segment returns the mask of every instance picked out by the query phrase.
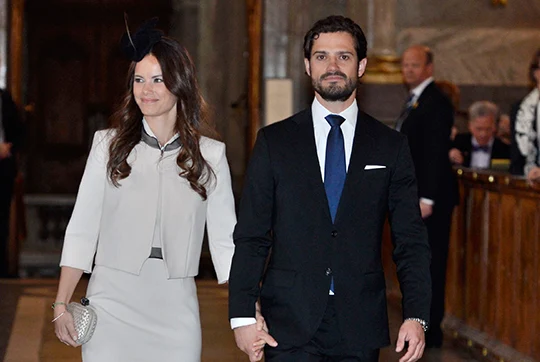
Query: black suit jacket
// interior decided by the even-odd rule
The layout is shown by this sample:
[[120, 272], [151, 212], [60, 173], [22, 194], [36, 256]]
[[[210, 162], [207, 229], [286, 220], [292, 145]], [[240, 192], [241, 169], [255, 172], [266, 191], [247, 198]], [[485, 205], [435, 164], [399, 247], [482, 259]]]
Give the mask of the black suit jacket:
[[[234, 238], [236, 246], [229, 282], [230, 294], [230, 317], [254, 317], [255, 303], [260, 296], [262, 311], [271, 333], [279, 342], [300, 347], [312, 338], [320, 324], [326, 307], [331, 277], [334, 276], [336, 313], [342, 333], [351, 349], [376, 348], [389, 344], [385, 283], [381, 259], [381, 240], [385, 221], [388, 214], [395, 248], [393, 253], [403, 294], [403, 317], [417, 317], [428, 321], [431, 293], [429, 268], [430, 254], [425, 227], [420, 217], [413, 166], [406, 138], [360, 111], [347, 176], [334, 224], [331, 218], [317, 156], [311, 110], [309, 109], [259, 131], [247, 172]], [[365, 170], [365, 165], [383, 165], [387, 168]]]
[[418, 194], [420, 198], [430, 199], [441, 206], [458, 204], [458, 191], [457, 184], [448, 155], [450, 148], [450, 135], [454, 120], [454, 114], [453, 107], [449, 99], [432, 82], [423, 91], [417, 101], [417, 106], [410, 111], [401, 128], [401, 132], [407, 135], [418, 182]]
[[2, 117], [2, 123], [4, 130], [5, 138], [5, 142], [12, 143], [12, 156], [6, 159], [0, 160], [0, 176], [4, 179], [13, 179], [16, 175], [16, 156], [22, 145], [24, 134], [24, 128], [19, 116], [16, 106], [8, 92], [4, 90], [0, 90]]
[[[511, 163], [510, 167], [509, 172], [514, 175], [524, 175], [524, 168], [526, 163], [526, 159], [521, 153], [517, 144], [516, 133], [516, 129], [515, 129], [517, 114], [520, 108], [522, 100], [512, 104], [510, 113], [511, 127], [511, 136], [510, 155]], [[536, 113], [534, 119], [537, 119]]]
[[[451, 144], [451, 148], [456, 148], [461, 151], [464, 160], [463, 165], [465, 167], [470, 167], [472, 147], [472, 134], [470, 133], [457, 134], [454, 140]], [[491, 150], [491, 159], [510, 159], [510, 146], [505, 144], [499, 139], [495, 137]]]

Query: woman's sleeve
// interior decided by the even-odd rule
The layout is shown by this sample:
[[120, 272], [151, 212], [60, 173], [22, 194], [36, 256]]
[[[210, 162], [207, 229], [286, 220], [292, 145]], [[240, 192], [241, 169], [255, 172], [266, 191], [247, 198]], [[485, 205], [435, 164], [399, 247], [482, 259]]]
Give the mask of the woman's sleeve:
[[217, 163], [211, 166], [215, 175], [215, 183], [208, 195], [207, 212], [207, 228], [210, 250], [212, 259], [219, 283], [222, 284], [228, 281], [234, 249], [232, 234], [236, 223], [236, 219], [234, 199], [232, 189], [230, 172], [225, 152], [225, 145], [220, 143], [220, 150]]
[[94, 134], [93, 143], [87, 161], [83, 176], [80, 184], [74, 209], [66, 230], [64, 241], [60, 266], [67, 266], [83, 270], [87, 273], [91, 273], [93, 261], [97, 246], [103, 204], [104, 190], [106, 182], [107, 142], [105, 142], [107, 131], [99, 131]]

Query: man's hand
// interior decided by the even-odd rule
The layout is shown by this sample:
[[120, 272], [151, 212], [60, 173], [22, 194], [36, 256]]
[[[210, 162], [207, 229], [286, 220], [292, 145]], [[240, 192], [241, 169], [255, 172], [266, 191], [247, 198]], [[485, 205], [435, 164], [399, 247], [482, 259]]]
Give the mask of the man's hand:
[[[235, 338], [238, 348], [248, 355], [250, 362], [260, 361], [264, 354], [263, 350], [265, 343], [276, 348], [277, 343], [273, 337], [264, 330], [261, 323], [257, 322], [256, 324], [235, 328], [234, 331]], [[258, 330], [260, 326], [261, 330]]]
[[536, 182], [540, 181], [540, 167], [533, 167], [529, 172], [527, 176], [527, 179], [531, 182]]
[[406, 353], [400, 358], [399, 362], [414, 362], [419, 360], [423, 354], [425, 346], [425, 335], [422, 326], [418, 322], [411, 320], [405, 320], [399, 330], [396, 348], [396, 352], [400, 353], [404, 350], [405, 342], [408, 342], [408, 347]]
[[420, 204], [421, 215], [422, 219], [425, 219], [431, 215], [433, 211], [433, 206], [422, 201], [421, 200], [419, 206]]
[[452, 148], [449, 152], [449, 158], [452, 164], [462, 165], [464, 161], [463, 155], [462, 155], [461, 151], [456, 148]]
[[0, 160], [10, 157], [11, 157], [12, 154], [11, 153], [12, 144], [10, 143], [0, 143]]

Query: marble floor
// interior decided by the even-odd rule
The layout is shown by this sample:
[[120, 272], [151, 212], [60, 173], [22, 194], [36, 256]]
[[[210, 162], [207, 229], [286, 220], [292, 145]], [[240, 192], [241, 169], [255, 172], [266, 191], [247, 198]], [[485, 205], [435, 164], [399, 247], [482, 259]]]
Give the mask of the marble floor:
[[[52, 279], [23, 279], [19, 280], [0, 280], [0, 361], [9, 362], [81, 362], [80, 350], [69, 347], [57, 341], [50, 323], [52, 312], [50, 304], [54, 297], [57, 281]], [[230, 362], [247, 361], [246, 357], [235, 346], [233, 335], [228, 327], [227, 314], [227, 289], [211, 280], [198, 280], [198, 286], [203, 332], [203, 362]], [[467, 352], [446, 341], [443, 348], [436, 350], [428, 350], [422, 360], [429, 362], [456, 362], [461, 361], [476, 362]], [[399, 307], [390, 304], [389, 311], [391, 322], [392, 336], [396, 335], [400, 320]], [[389, 347], [381, 352], [380, 361], [399, 361], [399, 356]], [[74, 295], [82, 295], [87, 281], [83, 280]]]

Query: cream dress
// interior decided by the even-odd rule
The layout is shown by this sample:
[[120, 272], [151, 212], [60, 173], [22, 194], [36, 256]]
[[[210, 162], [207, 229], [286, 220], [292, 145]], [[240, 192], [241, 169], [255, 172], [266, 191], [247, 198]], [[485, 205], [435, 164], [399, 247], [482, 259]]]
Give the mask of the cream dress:
[[83, 362], [199, 362], [201, 353], [201, 333], [198, 303], [194, 278], [168, 279], [164, 262], [159, 259], [149, 259], [144, 263], [140, 276], [102, 266], [96, 266], [91, 277], [87, 294], [90, 304], [97, 310], [98, 320], [95, 332], [91, 340], [82, 346]]
[[[158, 207], [151, 241], [145, 245], [156, 247], [168, 247], [169, 254], [164, 252], [165, 260], [149, 258], [144, 260], [139, 274], [126, 271], [125, 265], [129, 260], [125, 254], [140, 249], [141, 240], [134, 240], [132, 248], [126, 248], [125, 243], [113, 250], [111, 243], [105, 245], [109, 253], [106, 258], [96, 259], [96, 265], [92, 272], [86, 296], [97, 313], [97, 325], [93, 336], [89, 342], [82, 346], [82, 354], [83, 362], [199, 362], [201, 358], [201, 331], [198, 302], [196, 288], [191, 267], [186, 268], [186, 277], [171, 277], [171, 265], [167, 266], [167, 261], [177, 267], [179, 263], [175, 258], [186, 258], [186, 255], [174, 254], [170, 250], [183, 250], [173, 248], [178, 232], [194, 233], [191, 225], [176, 224], [176, 233], [165, 232], [164, 227], [178, 216], [161, 214], [162, 209]], [[220, 212], [220, 221], [227, 226], [222, 229], [231, 231], [217, 233], [215, 228], [209, 227], [208, 232], [213, 261], [221, 261], [220, 267], [216, 269], [221, 282], [226, 281], [234, 247], [231, 236], [234, 225], [234, 204], [228, 180], [228, 168], [222, 170], [220, 178], [225, 179], [222, 203], [228, 205], [224, 212], [212, 205], [216, 212]], [[90, 237], [84, 238], [79, 237], [81, 228], [90, 217], [87, 213], [75, 220], [73, 230], [64, 245], [63, 259], [61, 264], [87, 270], [88, 258], [78, 251]], [[224, 248], [216, 247], [212, 240], [218, 234], [226, 234]], [[123, 270], [115, 267], [110, 252], [118, 251], [118, 263], [124, 266]], [[145, 219], [140, 221], [133, 220], [132, 230], [141, 228], [141, 224]], [[199, 239], [193, 247], [194, 250], [200, 250]], [[145, 210], [131, 210], [137, 214]], [[177, 209], [165, 208], [170, 213]], [[207, 225], [213, 220], [206, 219]], [[144, 189], [135, 191], [145, 193]], [[176, 192], [173, 187], [169, 192]], [[100, 246], [98, 241], [98, 257]], [[79, 210], [86, 210], [79, 206]]]

